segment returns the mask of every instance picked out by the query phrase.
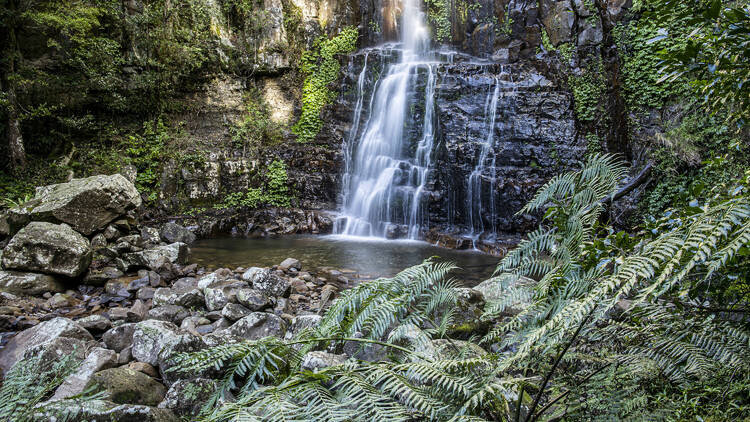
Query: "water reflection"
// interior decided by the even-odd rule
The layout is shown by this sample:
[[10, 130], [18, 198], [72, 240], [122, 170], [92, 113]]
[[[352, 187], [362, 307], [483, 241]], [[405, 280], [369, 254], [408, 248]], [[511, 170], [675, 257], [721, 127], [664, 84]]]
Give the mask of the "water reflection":
[[191, 261], [210, 269], [225, 267], [230, 268], [256, 266], [268, 267], [279, 263], [287, 257], [294, 257], [301, 261], [305, 270], [317, 270], [323, 267], [330, 267], [356, 272], [361, 279], [369, 279], [381, 276], [390, 276], [407, 267], [421, 262], [428, 257], [435, 256], [455, 262], [461, 268], [452, 275], [464, 285], [474, 285], [490, 276], [498, 262], [498, 258], [473, 251], [459, 251], [436, 247], [422, 241], [361, 239], [332, 236], [287, 236], [271, 239], [223, 238], [201, 240], [191, 245]]

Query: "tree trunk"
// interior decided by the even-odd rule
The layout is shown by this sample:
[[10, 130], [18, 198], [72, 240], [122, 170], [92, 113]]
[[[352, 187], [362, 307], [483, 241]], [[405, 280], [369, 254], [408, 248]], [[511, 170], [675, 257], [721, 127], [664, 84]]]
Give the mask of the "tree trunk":
[[10, 86], [6, 93], [9, 103], [7, 121], [7, 136], [10, 164], [11, 169], [15, 172], [21, 171], [26, 168], [26, 158], [22, 135], [20, 131], [20, 124], [17, 111], [17, 102], [14, 88]]
[[5, 24], [5, 28], [2, 35], [2, 40], [6, 47], [3, 52], [4, 60], [5, 61], [0, 79], [7, 102], [7, 130], [7, 144], [9, 160], [8, 164], [11, 170], [16, 173], [26, 168], [26, 158], [22, 135], [20, 129], [19, 110], [15, 87], [15, 83], [13, 79], [16, 69], [16, 62], [19, 56], [15, 28], [16, 22], [15, 18], [18, 11], [18, 3], [10, 0], [9, 5], [11, 17]]

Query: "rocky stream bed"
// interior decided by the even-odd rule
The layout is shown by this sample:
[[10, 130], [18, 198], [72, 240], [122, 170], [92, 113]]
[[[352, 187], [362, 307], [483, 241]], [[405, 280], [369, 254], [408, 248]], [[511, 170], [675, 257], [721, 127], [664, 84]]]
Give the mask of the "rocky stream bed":
[[[19, 360], [39, 357], [41, 370], [47, 370], [66, 355], [81, 363], [77, 370], [65, 380], [45, 406], [61, 409], [81, 405], [71, 398], [92, 387], [105, 393], [106, 399], [89, 402], [79, 410], [86, 420], [148, 421], [169, 421], [196, 414], [206, 397], [215, 390], [218, 373], [185, 373], [174, 370], [176, 354], [213, 346], [271, 336], [290, 338], [301, 329], [314, 327], [342, 289], [355, 283], [356, 273], [327, 267], [306, 271], [305, 264], [292, 257], [270, 267], [245, 266], [208, 271], [190, 262], [190, 244], [196, 240], [196, 233], [172, 221], [156, 226], [141, 224], [135, 216], [141, 200], [133, 184], [120, 174], [95, 177], [39, 188], [34, 199], [8, 212], [0, 221], [0, 232], [3, 236], [0, 278], [0, 369], [5, 373]], [[341, 356], [318, 350], [303, 356], [303, 367], [312, 370], [349, 359], [377, 360], [383, 357], [383, 351], [373, 347], [363, 350], [354, 347]], [[474, 289], [462, 288], [457, 330], [474, 329], [483, 304], [483, 295], [493, 293], [481, 284]], [[38, 420], [47, 420], [48, 415], [41, 412]]]

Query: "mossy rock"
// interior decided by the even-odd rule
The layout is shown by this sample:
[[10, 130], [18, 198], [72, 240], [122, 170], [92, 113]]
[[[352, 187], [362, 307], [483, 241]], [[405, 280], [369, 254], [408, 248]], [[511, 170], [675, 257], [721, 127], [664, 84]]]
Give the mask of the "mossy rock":
[[97, 373], [93, 376], [87, 387], [94, 387], [96, 391], [106, 391], [109, 395], [109, 399], [115, 403], [122, 404], [135, 404], [151, 406], [156, 406], [162, 401], [166, 393], [166, 389], [162, 384], [145, 374], [128, 368], [121, 367], [104, 370]]

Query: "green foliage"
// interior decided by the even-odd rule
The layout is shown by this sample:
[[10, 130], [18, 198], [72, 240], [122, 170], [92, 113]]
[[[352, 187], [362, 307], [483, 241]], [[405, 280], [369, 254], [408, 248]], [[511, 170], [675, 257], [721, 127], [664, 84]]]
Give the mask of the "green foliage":
[[236, 192], [228, 194], [220, 204], [213, 206], [218, 209], [245, 207], [252, 209], [256, 208], [262, 205], [270, 205], [278, 207], [290, 207], [292, 198], [288, 183], [288, 176], [286, 170], [286, 166], [282, 161], [276, 160], [269, 165], [265, 174], [263, 187], [251, 188], [244, 192]]
[[568, 83], [573, 93], [574, 99], [574, 108], [577, 118], [581, 121], [594, 121], [602, 115], [602, 100], [605, 90], [605, 84], [601, 68], [601, 62], [594, 66], [590, 66], [582, 75], [570, 75], [568, 79]]
[[442, 42], [449, 41], [451, 36], [451, 2], [448, 0], [427, 0], [426, 3], [428, 7], [427, 15], [430, 23], [431, 23], [437, 41]]
[[[663, 66], [661, 55], [667, 52], [677, 52], [685, 46], [685, 38], [675, 38], [657, 45], [651, 42], [662, 30], [658, 22], [653, 19], [645, 18], [631, 20], [626, 23], [619, 23], [614, 29], [615, 40], [622, 58], [623, 92], [628, 107], [632, 110], [645, 110], [662, 107], [671, 99], [689, 93], [690, 89], [687, 81], [683, 78], [677, 78], [666, 83], [660, 83], [661, 73]], [[670, 12], [665, 18], [664, 24], [668, 26], [672, 32], [687, 35], [684, 19], [680, 19], [678, 15]], [[651, 8], [652, 1], [641, 5], [642, 12], [647, 13]]]
[[[712, 112], [722, 112], [730, 119], [743, 126], [750, 112], [750, 88], [748, 84], [750, 77], [750, 66], [747, 59], [747, 47], [750, 42], [750, 7], [744, 2], [724, 2], [717, 0], [693, 0], [689, 1], [653, 0], [654, 12], [649, 16], [661, 25], [658, 35], [653, 38], [652, 42], [661, 47], [660, 56], [664, 64], [662, 81], [673, 81], [688, 76], [701, 92], [705, 106]], [[682, 25], [679, 29], [668, 24], [673, 21], [677, 21]], [[669, 48], [677, 42], [680, 48]]]
[[235, 147], [240, 148], [244, 150], [247, 146], [252, 146], [257, 147], [264, 144], [272, 144], [277, 143], [282, 139], [281, 127], [270, 119], [270, 111], [261, 94], [257, 88], [251, 88], [249, 92], [245, 96], [245, 113], [240, 123], [235, 126], [230, 128], [231, 137]]
[[137, 173], [135, 184], [139, 191], [146, 194], [148, 200], [153, 202], [157, 199], [157, 195], [161, 174], [161, 168], [165, 147], [169, 139], [169, 130], [159, 117], [155, 122], [147, 122], [143, 124], [143, 134], [132, 134], [127, 137], [125, 152], [125, 158], [126, 162], [136, 167]]
[[585, 136], [587, 143], [587, 155], [591, 156], [592, 155], [599, 154], [603, 153], [602, 142], [599, 136], [595, 133], [590, 133]]
[[[49, 412], [60, 421], [69, 421], [76, 420], [76, 411], [68, 412], [55, 411], [52, 406], [37, 406], [52, 395], [57, 387], [70, 375], [74, 373], [80, 364], [81, 363], [75, 352], [63, 356], [56, 362], [46, 365], [39, 354], [28, 359], [17, 361], [5, 376], [0, 391], [0, 421], [29, 422], [39, 420], [33, 416], [37, 413]], [[69, 399], [84, 401], [99, 399], [103, 398], [103, 393], [92, 394], [91, 389]]]
[[292, 132], [297, 135], [299, 142], [309, 142], [315, 138], [323, 125], [320, 115], [323, 107], [335, 99], [335, 93], [328, 86], [339, 78], [340, 66], [337, 55], [351, 53], [355, 48], [359, 30], [353, 27], [346, 27], [338, 35], [330, 39], [322, 37], [315, 42], [311, 50], [305, 52], [302, 57], [300, 69], [306, 75], [302, 91], [302, 113], [298, 121], [292, 128]]

